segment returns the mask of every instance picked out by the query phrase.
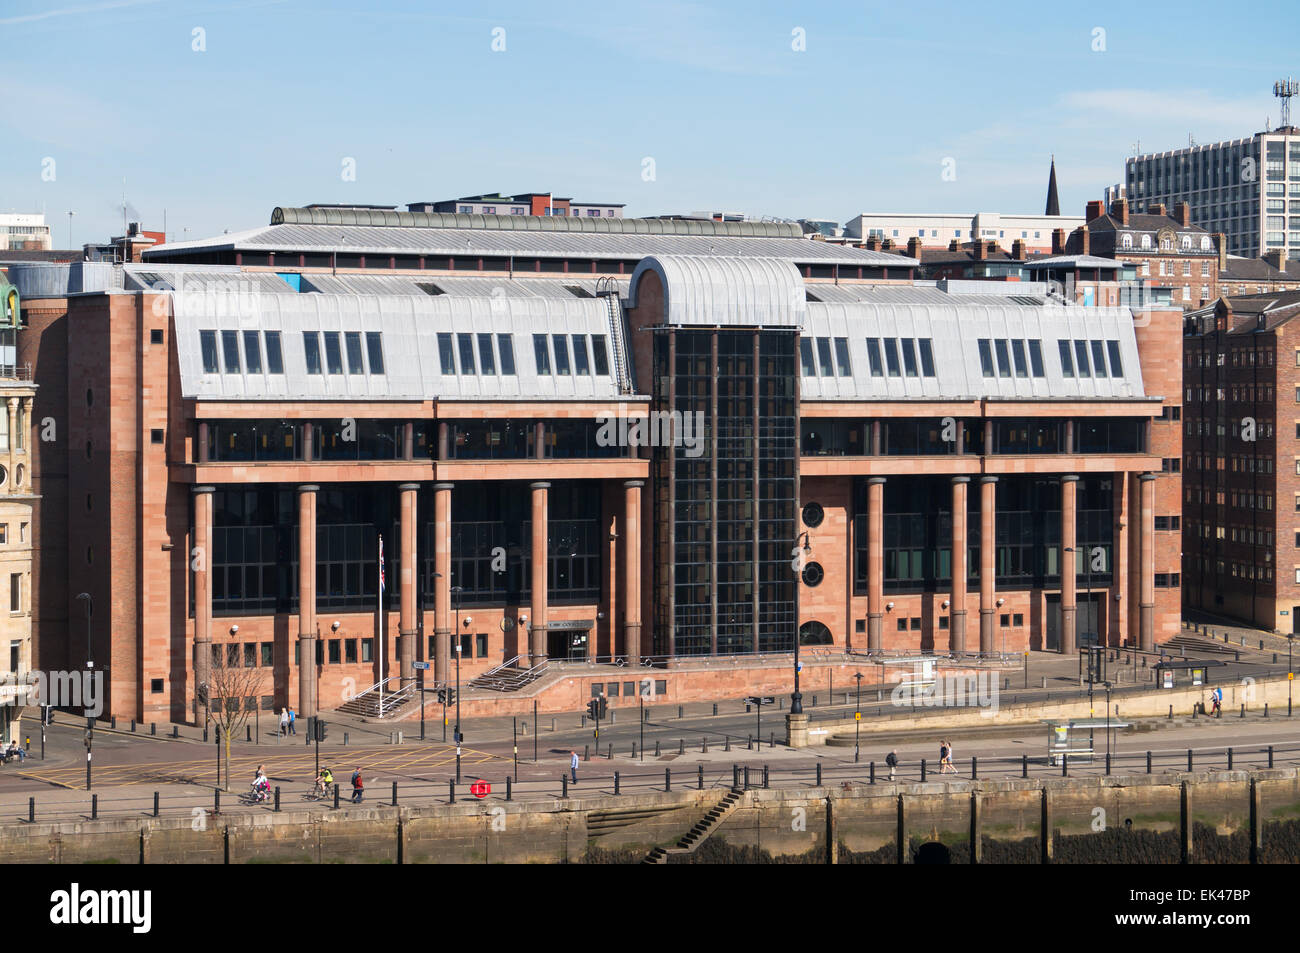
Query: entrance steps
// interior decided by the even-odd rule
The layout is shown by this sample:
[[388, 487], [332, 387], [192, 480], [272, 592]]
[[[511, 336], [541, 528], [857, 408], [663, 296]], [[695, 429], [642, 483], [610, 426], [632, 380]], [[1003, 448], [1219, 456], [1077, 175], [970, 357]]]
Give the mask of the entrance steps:
[[641, 863], [646, 864], [667, 864], [672, 856], [691, 855], [713, 833], [719, 823], [732, 813], [743, 797], [743, 791], [732, 788], [724, 798], [673, 847], [668, 848], [658, 847], [654, 848]]

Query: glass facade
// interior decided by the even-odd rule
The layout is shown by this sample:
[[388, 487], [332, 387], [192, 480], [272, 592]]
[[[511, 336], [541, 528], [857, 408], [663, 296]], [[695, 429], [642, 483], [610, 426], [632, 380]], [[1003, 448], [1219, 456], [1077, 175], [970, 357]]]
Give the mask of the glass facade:
[[654, 348], [654, 409], [693, 417], [704, 437], [696, 446], [656, 446], [651, 462], [655, 478], [654, 651], [655, 655], [694, 655], [792, 651], [796, 630], [797, 575], [792, 568], [797, 494], [797, 376], [799, 369], [795, 332], [783, 330], [688, 330], [667, 328], [657, 332]]

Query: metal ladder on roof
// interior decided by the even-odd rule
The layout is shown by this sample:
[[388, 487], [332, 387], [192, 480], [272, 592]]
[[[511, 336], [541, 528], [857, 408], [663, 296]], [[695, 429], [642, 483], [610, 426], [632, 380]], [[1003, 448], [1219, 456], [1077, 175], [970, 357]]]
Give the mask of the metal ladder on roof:
[[633, 388], [626, 346], [625, 323], [617, 282], [611, 276], [602, 276], [596, 282], [596, 295], [605, 299], [608, 313], [612, 354], [616, 379], [620, 394], [631, 394]]

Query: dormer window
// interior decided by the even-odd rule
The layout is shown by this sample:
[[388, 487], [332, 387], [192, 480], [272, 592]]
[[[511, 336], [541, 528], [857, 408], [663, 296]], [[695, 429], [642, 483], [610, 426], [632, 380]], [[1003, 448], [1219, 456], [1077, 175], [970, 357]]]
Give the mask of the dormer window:
[[1122, 235], [1121, 240], [1121, 247], [1126, 250], [1133, 248], [1133, 239], [1132, 235], [1127, 233]]
[[1211, 244], [1210, 237], [1207, 235], [1200, 238], [1200, 251], [1211, 251]]
[[1144, 234], [1141, 238], [1141, 248], [1144, 250], [1148, 250], [1152, 248], [1152, 239], [1150, 235]]

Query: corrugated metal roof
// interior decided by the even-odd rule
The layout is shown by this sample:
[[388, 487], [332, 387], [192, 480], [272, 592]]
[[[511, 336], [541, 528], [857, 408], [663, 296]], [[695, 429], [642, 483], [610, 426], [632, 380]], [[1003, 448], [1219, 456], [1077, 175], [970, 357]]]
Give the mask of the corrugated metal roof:
[[1061, 255], [1042, 258], [1032, 259], [1026, 262], [1024, 266], [1027, 270], [1046, 268], [1074, 267], [1093, 268], [1108, 270], [1118, 270], [1124, 267], [1124, 263], [1116, 260], [1089, 255]]
[[630, 305], [635, 308], [641, 277], [649, 271], [658, 274], [663, 284], [665, 299], [665, 320], [670, 325], [752, 325], [798, 327], [807, 303], [802, 276], [791, 262], [769, 259], [675, 256], [666, 255], [646, 258], [639, 263], [631, 278]]
[[659, 255], [783, 258], [801, 263], [903, 268], [916, 267], [916, 260], [896, 255], [792, 237], [754, 237], [723, 234], [653, 234], [582, 231], [540, 231], [473, 228], [434, 228], [282, 224], [200, 240], [158, 246], [146, 253], [146, 262], [156, 253], [232, 250], [394, 255], [582, 258], [627, 260]]

